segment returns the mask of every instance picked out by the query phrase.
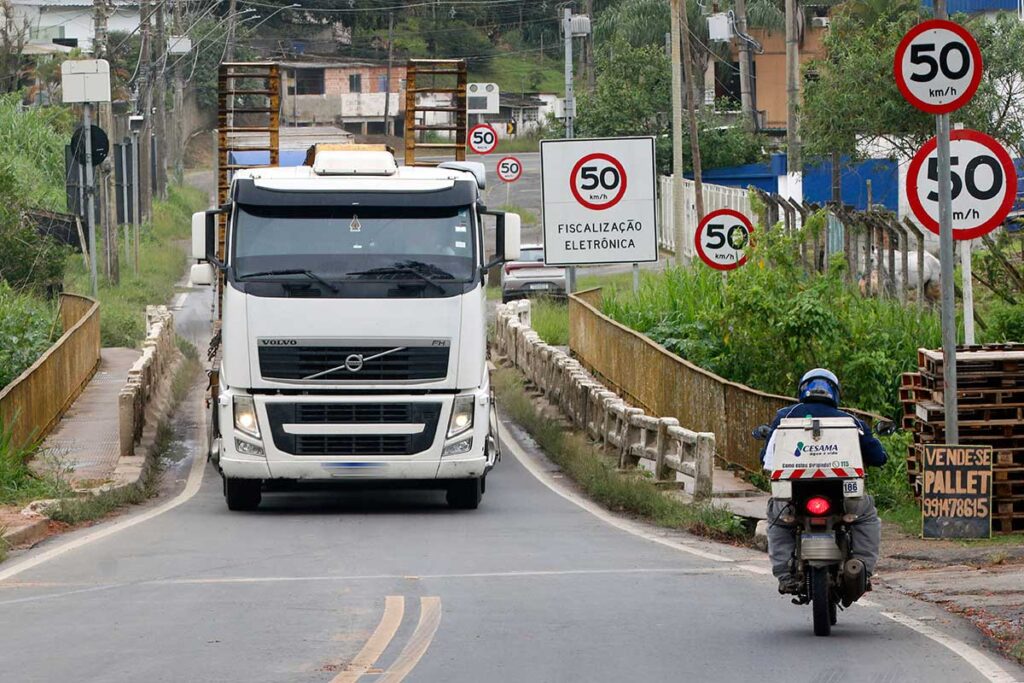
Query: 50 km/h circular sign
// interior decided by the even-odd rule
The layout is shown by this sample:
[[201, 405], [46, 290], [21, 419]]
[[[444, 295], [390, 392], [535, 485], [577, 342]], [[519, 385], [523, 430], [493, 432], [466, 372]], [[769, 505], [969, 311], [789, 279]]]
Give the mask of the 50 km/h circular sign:
[[497, 134], [493, 127], [488, 124], [479, 124], [472, 127], [468, 133], [468, 142], [470, 150], [474, 153], [484, 155], [491, 153], [497, 148], [498, 140]]
[[523, 166], [519, 159], [510, 156], [500, 159], [497, 165], [497, 174], [499, 179], [507, 183], [511, 183], [517, 181], [521, 176], [523, 172]]
[[585, 156], [576, 163], [570, 174], [569, 183], [572, 194], [581, 206], [594, 210], [606, 210], [616, 205], [625, 194], [627, 187], [627, 175], [623, 164], [612, 155], [604, 153], [593, 153]]
[[[1012, 158], [1002, 145], [990, 136], [974, 130], [952, 130], [950, 137], [952, 223], [954, 239], [963, 240], [978, 238], [998, 227], [1005, 219], [1014, 204], [1017, 188], [1017, 177]], [[907, 173], [907, 195], [913, 213], [924, 226], [935, 234], [939, 234], [938, 168], [937, 141], [933, 136], [914, 156]]]
[[696, 251], [703, 262], [716, 270], [727, 271], [735, 269], [745, 264], [747, 260], [745, 250], [750, 242], [754, 228], [752, 222], [740, 212], [730, 209], [721, 209], [712, 212], [706, 216], [700, 224], [695, 237]]
[[932, 114], [945, 114], [960, 108], [970, 100], [980, 83], [983, 65], [981, 52], [973, 36], [961, 26], [951, 21], [935, 19], [920, 23], [905, 35], [897, 49], [894, 62], [894, 73], [898, 87], [906, 100], [919, 109]]

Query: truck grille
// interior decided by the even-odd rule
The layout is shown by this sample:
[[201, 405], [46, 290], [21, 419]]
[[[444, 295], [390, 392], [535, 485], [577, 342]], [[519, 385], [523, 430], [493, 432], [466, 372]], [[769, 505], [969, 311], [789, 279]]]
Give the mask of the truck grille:
[[[354, 381], [360, 382], [426, 380], [444, 379], [448, 374], [449, 347], [411, 346], [395, 351], [395, 346], [359, 347], [355, 346], [337, 347], [306, 346], [278, 347], [260, 346], [258, 350], [262, 377], [267, 379], [302, 380], [323, 382]], [[374, 359], [377, 354], [386, 354]]]
[[[284, 403], [269, 403], [267, 410], [272, 435], [276, 449], [292, 455], [305, 456], [338, 456], [411, 455], [428, 449], [433, 442], [442, 408], [441, 403], [354, 403], [350, 404]], [[332, 434], [289, 434], [284, 431], [285, 424], [322, 425], [355, 424], [423, 424], [421, 433], [405, 435], [377, 434], [340, 435]]]

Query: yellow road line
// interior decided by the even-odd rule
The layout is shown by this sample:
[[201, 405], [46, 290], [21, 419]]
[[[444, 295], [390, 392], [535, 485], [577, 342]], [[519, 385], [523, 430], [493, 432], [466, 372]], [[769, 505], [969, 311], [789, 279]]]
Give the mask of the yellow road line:
[[347, 667], [333, 679], [330, 683], [354, 683], [372, 668], [378, 659], [393, 639], [404, 617], [404, 596], [387, 596], [385, 602], [385, 608], [380, 622], [371, 636], [360, 651]]
[[419, 621], [409, 641], [391, 667], [378, 679], [376, 683], [400, 683], [412, 671], [429, 647], [435, 635], [441, 620], [441, 599], [437, 597], [421, 597], [421, 611]]

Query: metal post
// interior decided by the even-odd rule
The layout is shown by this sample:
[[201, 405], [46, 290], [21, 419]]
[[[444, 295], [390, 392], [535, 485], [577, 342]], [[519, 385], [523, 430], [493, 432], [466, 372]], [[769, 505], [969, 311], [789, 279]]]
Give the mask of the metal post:
[[[959, 445], [959, 430], [957, 410], [957, 379], [956, 356], [957, 327], [955, 306], [954, 259], [954, 240], [952, 231], [950, 145], [950, 114], [937, 115], [938, 194], [939, 200], [941, 286], [941, 310], [943, 353], [943, 389], [946, 444]], [[946, 0], [935, 0], [935, 18], [947, 19]]]
[[98, 298], [98, 286], [95, 227], [95, 193], [92, 156], [91, 133], [91, 103], [87, 102], [83, 104], [83, 136], [85, 141], [86, 211], [90, 259], [90, 270], [91, 286], [93, 298]]
[[140, 166], [139, 133], [136, 129], [131, 132], [132, 142], [132, 167], [133, 173], [132, 180], [133, 224], [132, 228], [133, 236], [132, 243], [133, 255], [132, 259], [133, 265], [133, 273], [138, 276], [139, 268], [139, 247], [141, 218], [140, 213], [140, 181], [141, 177]]
[[640, 278], [640, 271], [638, 263], [632, 263], [633, 285], [633, 290], [634, 294], [639, 294]]
[[685, 243], [683, 226], [685, 218], [683, 202], [682, 102], [681, 42], [679, 17], [681, 0], [671, 0], [671, 28], [670, 49], [672, 69], [672, 133], [673, 155], [672, 198], [675, 254], [677, 267], [684, 264]]
[[390, 114], [390, 98], [392, 79], [393, 57], [393, 36], [394, 16], [394, 12], [389, 12], [388, 19], [388, 59], [385, 94], [384, 123], [384, 136], [393, 135], [392, 124]]
[[[565, 8], [563, 15], [563, 25], [565, 60], [564, 68], [565, 80], [565, 139], [574, 139], [574, 132], [575, 100], [573, 85], [573, 49], [572, 12], [571, 8]], [[570, 265], [567, 269], [567, 285], [568, 293], [576, 292], [576, 268]]]
[[964, 343], [969, 346], [975, 345], [975, 324], [973, 290], [972, 263], [972, 250], [973, 240], [966, 240], [961, 242], [961, 258], [963, 299]]

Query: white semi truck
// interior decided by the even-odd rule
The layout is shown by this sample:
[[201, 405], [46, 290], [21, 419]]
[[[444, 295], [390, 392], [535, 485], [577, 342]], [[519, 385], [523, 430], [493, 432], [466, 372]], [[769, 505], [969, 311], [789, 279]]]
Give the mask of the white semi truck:
[[[234, 510], [257, 508], [264, 490], [307, 482], [363, 481], [445, 489], [451, 507], [476, 509], [498, 455], [495, 418], [486, 360], [486, 274], [493, 265], [519, 257], [520, 216], [487, 210], [480, 199], [485, 180], [483, 164], [450, 161], [435, 167], [399, 166], [389, 148], [320, 145], [309, 152], [306, 165], [239, 170], [232, 179], [227, 204], [193, 216], [193, 283], [206, 284], [224, 278], [219, 303], [220, 339], [210, 417], [210, 457], [222, 473], [227, 506]], [[489, 249], [485, 242], [484, 215], [494, 216], [496, 239]], [[217, 215], [226, 220], [225, 245], [218, 250]]]

